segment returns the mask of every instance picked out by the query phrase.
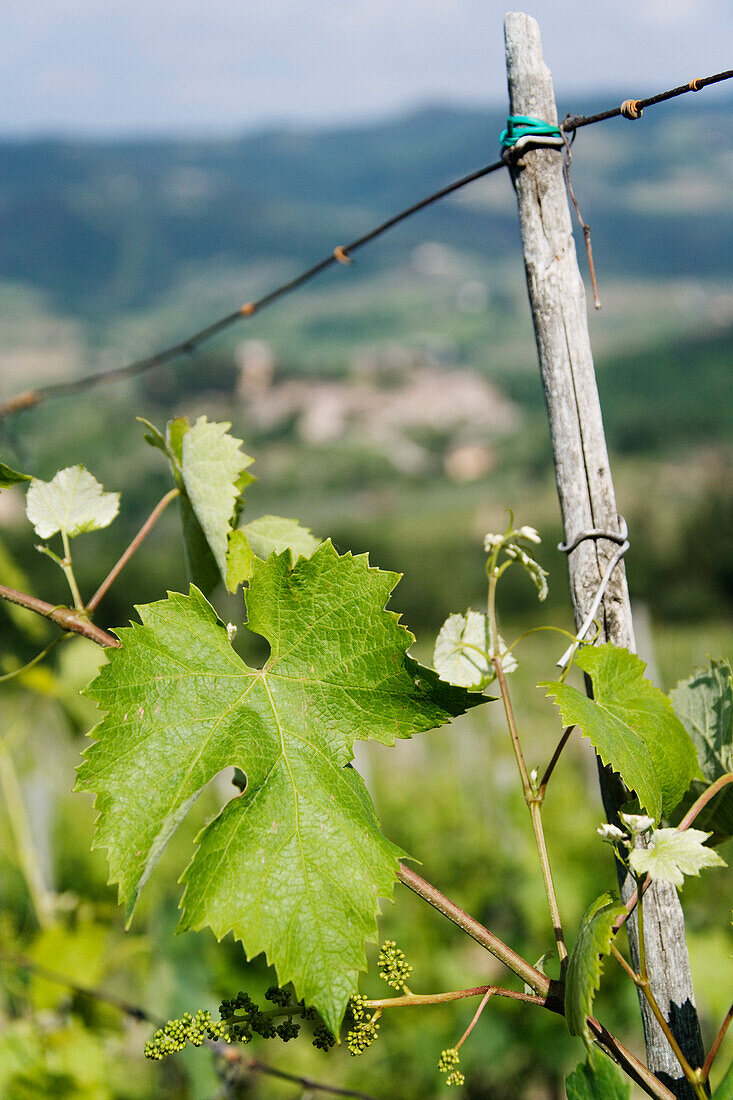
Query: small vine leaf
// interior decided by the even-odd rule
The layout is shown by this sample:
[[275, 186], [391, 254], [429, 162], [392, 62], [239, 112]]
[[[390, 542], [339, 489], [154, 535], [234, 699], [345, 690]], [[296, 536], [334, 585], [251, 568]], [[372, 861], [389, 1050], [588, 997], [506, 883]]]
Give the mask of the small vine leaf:
[[9, 488], [17, 484], [32, 480], [32, 476], [15, 470], [4, 463], [0, 462], [0, 488]]
[[670, 699], [644, 677], [645, 664], [635, 654], [610, 644], [583, 648], [574, 661], [592, 679], [594, 699], [590, 700], [568, 685], [544, 684], [555, 698], [567, 725], [576, 722], [593, 743], [602, 760], [613, 767], [631, 789], [635, 790], [643, 807], [658, 821], [661, 813], [669, 814], [679, 802], [699, 769], [694, 746], [684, 727], [675, 714]]
[[728, 1068], [723, 1078], [719, 1083], [712, 1096], [712, 1100], [733, 1100], [733, 1061]]
[[[709, 667], [698, 671], [686, 681], [680, 682], [670, 694], [675, 711], [685, 727], [696, 748], [703, 779], [694, 781], [671, 819], [675, 825], [708, 786], [724, 774], [733, 772], [733, 675], [730, 663], [724, 660], [711, 659]], [[723, 788], [703, 809], [696, 819], [696, 825], [713, 832], [713, 843], [720, 843], [733, 835], [733, 784]]]
[[235, 517], [243, 486], [242, 476], [254, 460], [239, 450], [243, 442], [229, 434], [230, 423], [209, 422], [203, 415], [190, 430], [183, 435], [181, 451], [181, 474], [188, 498], [222, 577], [226, 580], [227, 566], [228, 536]]
[[112, 522], [118, 513], [120, 496], [119, 492], [104, 492], [101, 484], [80, 464], [60, 470], [49, 483], [33, 477], [28, 489], [26, 507], [27, 516], [40, 538], [46, 539], [61, 531], [69, 537], [75, 537], [82, 533], [104, 528]]
[[[555, 949], [550, 949], [542, 954], [538, 960], [534, 964], [534, 968], [543, 974], [546, 974], [546, 965], [549, 960], [555, 957]], [[525, 983], [523, 988], [525, 994], [532, 995], [535, 991], [534, 989]]]
[[94, 791], [99, 812], [95, 844], [107, 848], [112, 876], [129, 913], [174, 829], [186, 815], [202, 787], [226, 767], [240, 767], [248, 784], [199, 835], [197, 851], [185, 872], [182, 927], [199, 929], [208, 924], [219, 938], [232, 931], [250, 957], [264, 951], [277, 970], [280, 985], [292, 980], [298, 995], [315, 1006], [335, 1032], [365, 961], [365, 941], [375, 938], [379, 899], [391, 896], [401, 851], [382, 834], [364, 784], [350, 765], [356, 739], [371, 739], [388, 745], [439, 725], [484, 700], [449, 686], [405, 656], [413, 637], [384, 606], [398, 577], [370, 567], [366, 557], [339, 556], [328, 541], [292, 567], [290, 551], [254, 562], [247, 602], [247, 628], [270, 643], [270, 656], [262, 668], [249, 667], [231, 647], [225, 627], [197, 588], [138, 609], [141, 622], [119, 631], [121, 644], [86, 692], [106, 712], [79, 772], [77, 789]]
[[153, 447], [160, 450], [170, 461], [173, 457], [166, 439], [159, 429], [144, 417], [136, 417], [137, 421], [143, 425], [147, 430], [143, 435], [144, 440]]
[[298, 520], [269, 515], [265, 515], [244, 525], [243, 529], [254, 555], [264, 561], [273, 552], [279, 554], [289, 548], [294, 563], [299, 556], [310, 558], [322, 541], [312, 535], [311, 531], [300, 524]]
[[[495, 671], [488, 654], [490, 650], [490, 635], [488, 619], [484, 613], [469, 610], [465, 615], [451, 614], [441, 628], [435, 643], [433, 661], [435, 669], [441, 677], [449, 683], [476, 691], [482, 691], [495, 677]], [[510, 673], [518, 667], [513, 655], [509, 652], [503, 640], [499, 635], [499, 651], [502, 657], [504, 673]]]
[[581, 1036], [590, 1050], [592, 1045], [592, 1038], [585, 1019], [591, 1014], [593, 1002], [600, 985], [602, 970], [602, 957], [609, 952], [612, 939], [612, 927], [617, 917], [626, 910], [624, 905], [609, 893], [604, 893], [591, 904], [582, 919], [576, 943], [570, 956], [566, 975], [565, 1010], [568, 1027], [572, 1035]]
[[484, 614], [469, 610], [465, 615], [451, 614], [441, 628], [435, 643], [433, 662], [437, 672], [445, 681], [473, 690], [482, 690], [492, 677], [493, 670], [488, 654], [490, 643], [488, 619]]
[[637, 848], [632, 851], [629, 858], [632, 867], [638, 875], [648, 874], [653, 881], [669, 882], [679, 887], [683, 885], [685, 875], [699, 876], [700, 870], [707, 867], [720, 866], [728, 866], [723, 859], [712, 849], [704, 845], [704, 841], [712, 834], [691, 828], [681, 832], [674, 828], [664, 828], [654, 831], [646, 848]]
[[609, 1057], [596, 1050], [584, 1063], [579, 1064], [576, 1068], [565, 1080], [565, 1084], [567, 1100], [630, 1100], [631, 1083]]
[[169, 461], [175, 483], [180, 491], [179, 503], [184, 537], [184, 554], [189, 578], [207, 596], [223, 578], [228, 589], [233, 592], [247, 576], [248, 552], [242, 537], [231, 538], [242, 509], [244, 489], [255, 479], [247, 468], [254, 460], [239, 450], [243, 442], [229, 434], [230, 423], [209, 422], [201, 416], [192, 428], [185, 416], [169, 421], [165, 434], [143, 418], [139, 418], [147, 429], [145, 440], [164, 453]]

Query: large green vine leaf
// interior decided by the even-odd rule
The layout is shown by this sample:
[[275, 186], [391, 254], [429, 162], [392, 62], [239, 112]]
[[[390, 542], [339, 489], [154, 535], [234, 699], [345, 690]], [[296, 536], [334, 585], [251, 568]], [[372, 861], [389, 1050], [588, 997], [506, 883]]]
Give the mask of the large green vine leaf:
[[619, 773], [628, 787], [636, 791], [642, 806], [657, 820], [676, 806], [699, 770], [694, 747], [684, 727], [675, 714], [670, 699], [643, 676], [646, 665], [635, 654], [610, 644], [584, 648], [575, 658], [575, 663], [590, 676], [593, 687], [592, 701], [570, 685], [553, 682], [544, 682], [548, 695], [554, 697], [566, 725], [578, 724], [583, 734], [590, 739], [602, 761]]
[[585, 1019], [591, 1014], [595, 994], [599, 988], [602, 970], [602, 956], [609, 952], [612, 939], [612, 927], [617, 917], [626, 910], [624, 905], [609, 893], [604, 893], [591, 904], [582, 918], [577, 940], [569, 959], [566, 977], [565, 1002], [566, 1019], [571, 1034], [581, 1036], [590, 1050], [592, 1046], [592, 1038]]
[[565, 1081], [567, 1100], [628, 1100], [631, 1088], [630, 1082], [610, 1059], [596, 1050], [585, 1062], [578, 1065]]
[[[733, 674], [728, 661], [711, 659], [709, 667], [698, 671], [686, 681], [681, 682], [670, 694], [675, 711], [685, 727], [696, 748], [704, 782], [695, 779], [672, 820], [678, 821], [706, 787], [725, 774], [733, 772]], [[721, 790], [704, 808], [695, 821], [696, 827], [714, 831], [714, 842], [721, 842], [733, 835], [733, 784]]]
[[247, 785], [199, 835], [197, 851], [184, 875], [183, 928], [210, 926], [219, 938], [232, 930], [250, 956], [264, 951], [277, 968], [280, 984], [288, 982], [336, 1028], [365, 961], [364, 940], [375, 937], [379, 898], [390, 897], [401, 851], [382, 835], [362, 779], [349, 765], [357, 738], [390, 744], [442, 724], [483, 699], [447, 685], [405, 655], [413, 637], [384, 606], [398, 575], [370, 568], [366, 557], [341, 556], [326, 542], [308, 559], [300, 558], [293, 569], [290, 551], [255, 563], [247, 599], [248, 629], [268, 640], [271, 655], [262, 669], [248, 667], [231, 646], [222, 623], [197, 589], [139, 608], [141, 623], [119, 631], [121, 644], [87, 692], [106, 712], [79, 772], [78, 789], [96, 791], [99, 814], [95, 843], [107, 848], [112, 876], [129, 913], [170, 836], [204, 785], [225, 767], [235, 765], [246, 773]]

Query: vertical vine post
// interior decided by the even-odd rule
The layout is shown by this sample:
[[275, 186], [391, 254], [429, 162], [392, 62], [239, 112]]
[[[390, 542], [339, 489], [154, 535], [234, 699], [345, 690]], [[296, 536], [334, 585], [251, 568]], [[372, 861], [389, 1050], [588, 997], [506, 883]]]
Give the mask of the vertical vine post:
[[[548, 415], [566, 544], [592, 528], [618, 533], [620, 529], [603, 427], [587, 322], [585, 293], [577, 261], [564, 182], [561, 150], [536, 144], [512, 156], [510, 168], [518, 202], [526, 275]], [[657, 883], [646, 893], [644, 904], [646, 954], [653, 992], [683, 1052], [692, 1066], [702, 1065], [704, 1053], [695, 1005], [681, 906], [673, 885]], [[504, 20], [510, 114], [533, 116], [556, 126], [558, 120], [551, 74], [544, 62], [538, 23], [525, 13], [509, 13]], [[585, 619], [616, 546], [612, 541], [584, 539], [568, 556], [571, 594], [577, 629]], [[623, 562], [613, 572], [597, 614], [602, 627], [601, 640], [634, 649], [633, 627]], [[640, 998], [649, 1068], [682, 1100], [694, 1097], [680, 1067], [644, 997]], [[601, 790], [608, 819], [612, 821], [628, 795], [617, 777], [600, 768]], [[638, 934], [636, 924], [629, 922], [631, 956], [638, 968]], [[633, 893], [634, 882], [628, 875], [620, 884], [624, 901]]]

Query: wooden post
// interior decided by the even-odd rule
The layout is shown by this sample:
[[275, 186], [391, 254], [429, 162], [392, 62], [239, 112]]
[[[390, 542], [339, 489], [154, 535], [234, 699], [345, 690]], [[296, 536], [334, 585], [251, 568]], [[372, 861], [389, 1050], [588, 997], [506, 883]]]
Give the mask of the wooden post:
[[[530, 147], [512, 159], [511, 171], [518, 202], [526, 275], [550, 427], [559, 496], [566, 542], [593, 528], [618, 532], [619, 526], [589, 337], [585, 293], [577, 262], [563, 174], [561, 149]], [[646, 893], [644, 906], [646, 953], [653, 991], [685, 1055], [693, 1067], [702, 1065], [704, 1054], [695, 1005], [681, 907], [674, 885], [657, 884]], [[555, 125], [558, 121], [551, 74], [544, 63], [537, 21], [523, 13], [509, 13], [504, 21], [510, 114], [534, 116]], [[568, 555], [571, 593], [577, 628], [585, 618], [616, 545], [608, 540], [583, 541]], [[644, 998], [640, 998], [649, 1068], [681, 1099], [695, 1096]], [[624, 568], [621, 562], [613, 573], [597, 616], [602, 625], [602, 639], [634, 649], [633, 628]], [[601, 769], [601, 789], [609, 821], [628, 796], [618, 778]], [[632, 960], [638, 966], [637, 924], [629, 922]], [[631, 894], [633, 884], [628, 877], [621, 885], [624, 900]]]

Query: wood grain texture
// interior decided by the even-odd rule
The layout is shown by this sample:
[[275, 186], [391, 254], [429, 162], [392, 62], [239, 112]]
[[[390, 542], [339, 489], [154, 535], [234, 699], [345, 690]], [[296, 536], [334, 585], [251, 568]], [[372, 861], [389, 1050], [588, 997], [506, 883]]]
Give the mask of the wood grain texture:
[[[566, 543], [588, 528], [619, 531], [617, 509], [597, 388], [587, 320], [586, 297], [577, 261], [559, 149], [530, 147], [513, 160], [511, 172], [518, 201], [526, 276], [547, 408]], [[681, 906], [674, 886], [659, 884], [645, 897], [646, 948], [653, 990], [691, 1065], [701, 1065], [704, 1055], [694, 999]], [[544, 63], [539, 29], [535, 20], [523, 13], [509, 13], [504, 21], [510, 113], [531, 115], [558, 124], [551, 73]], [[568, 555], [571, 593], [577, 628], [586, 615], [615, 546], [603, 539], [583, 542]], [[634, 649], [634, 636], [625, 571], [621, 562], [612, 575], [599, 612], [602, 630], [601, 639]], [[641, 1004], [649, 1066], [680, 1099], [694, 1096], [645, 1000]], [[609, 821], [629, 796], [619, 779], [602, 769], [600, 774], [603, 799]], [[638, 967], [638, 939], [635, 923], [629, 925], [633, 963]], [[624, 900], [633, 892], [633, 881], [621, 882]]]

